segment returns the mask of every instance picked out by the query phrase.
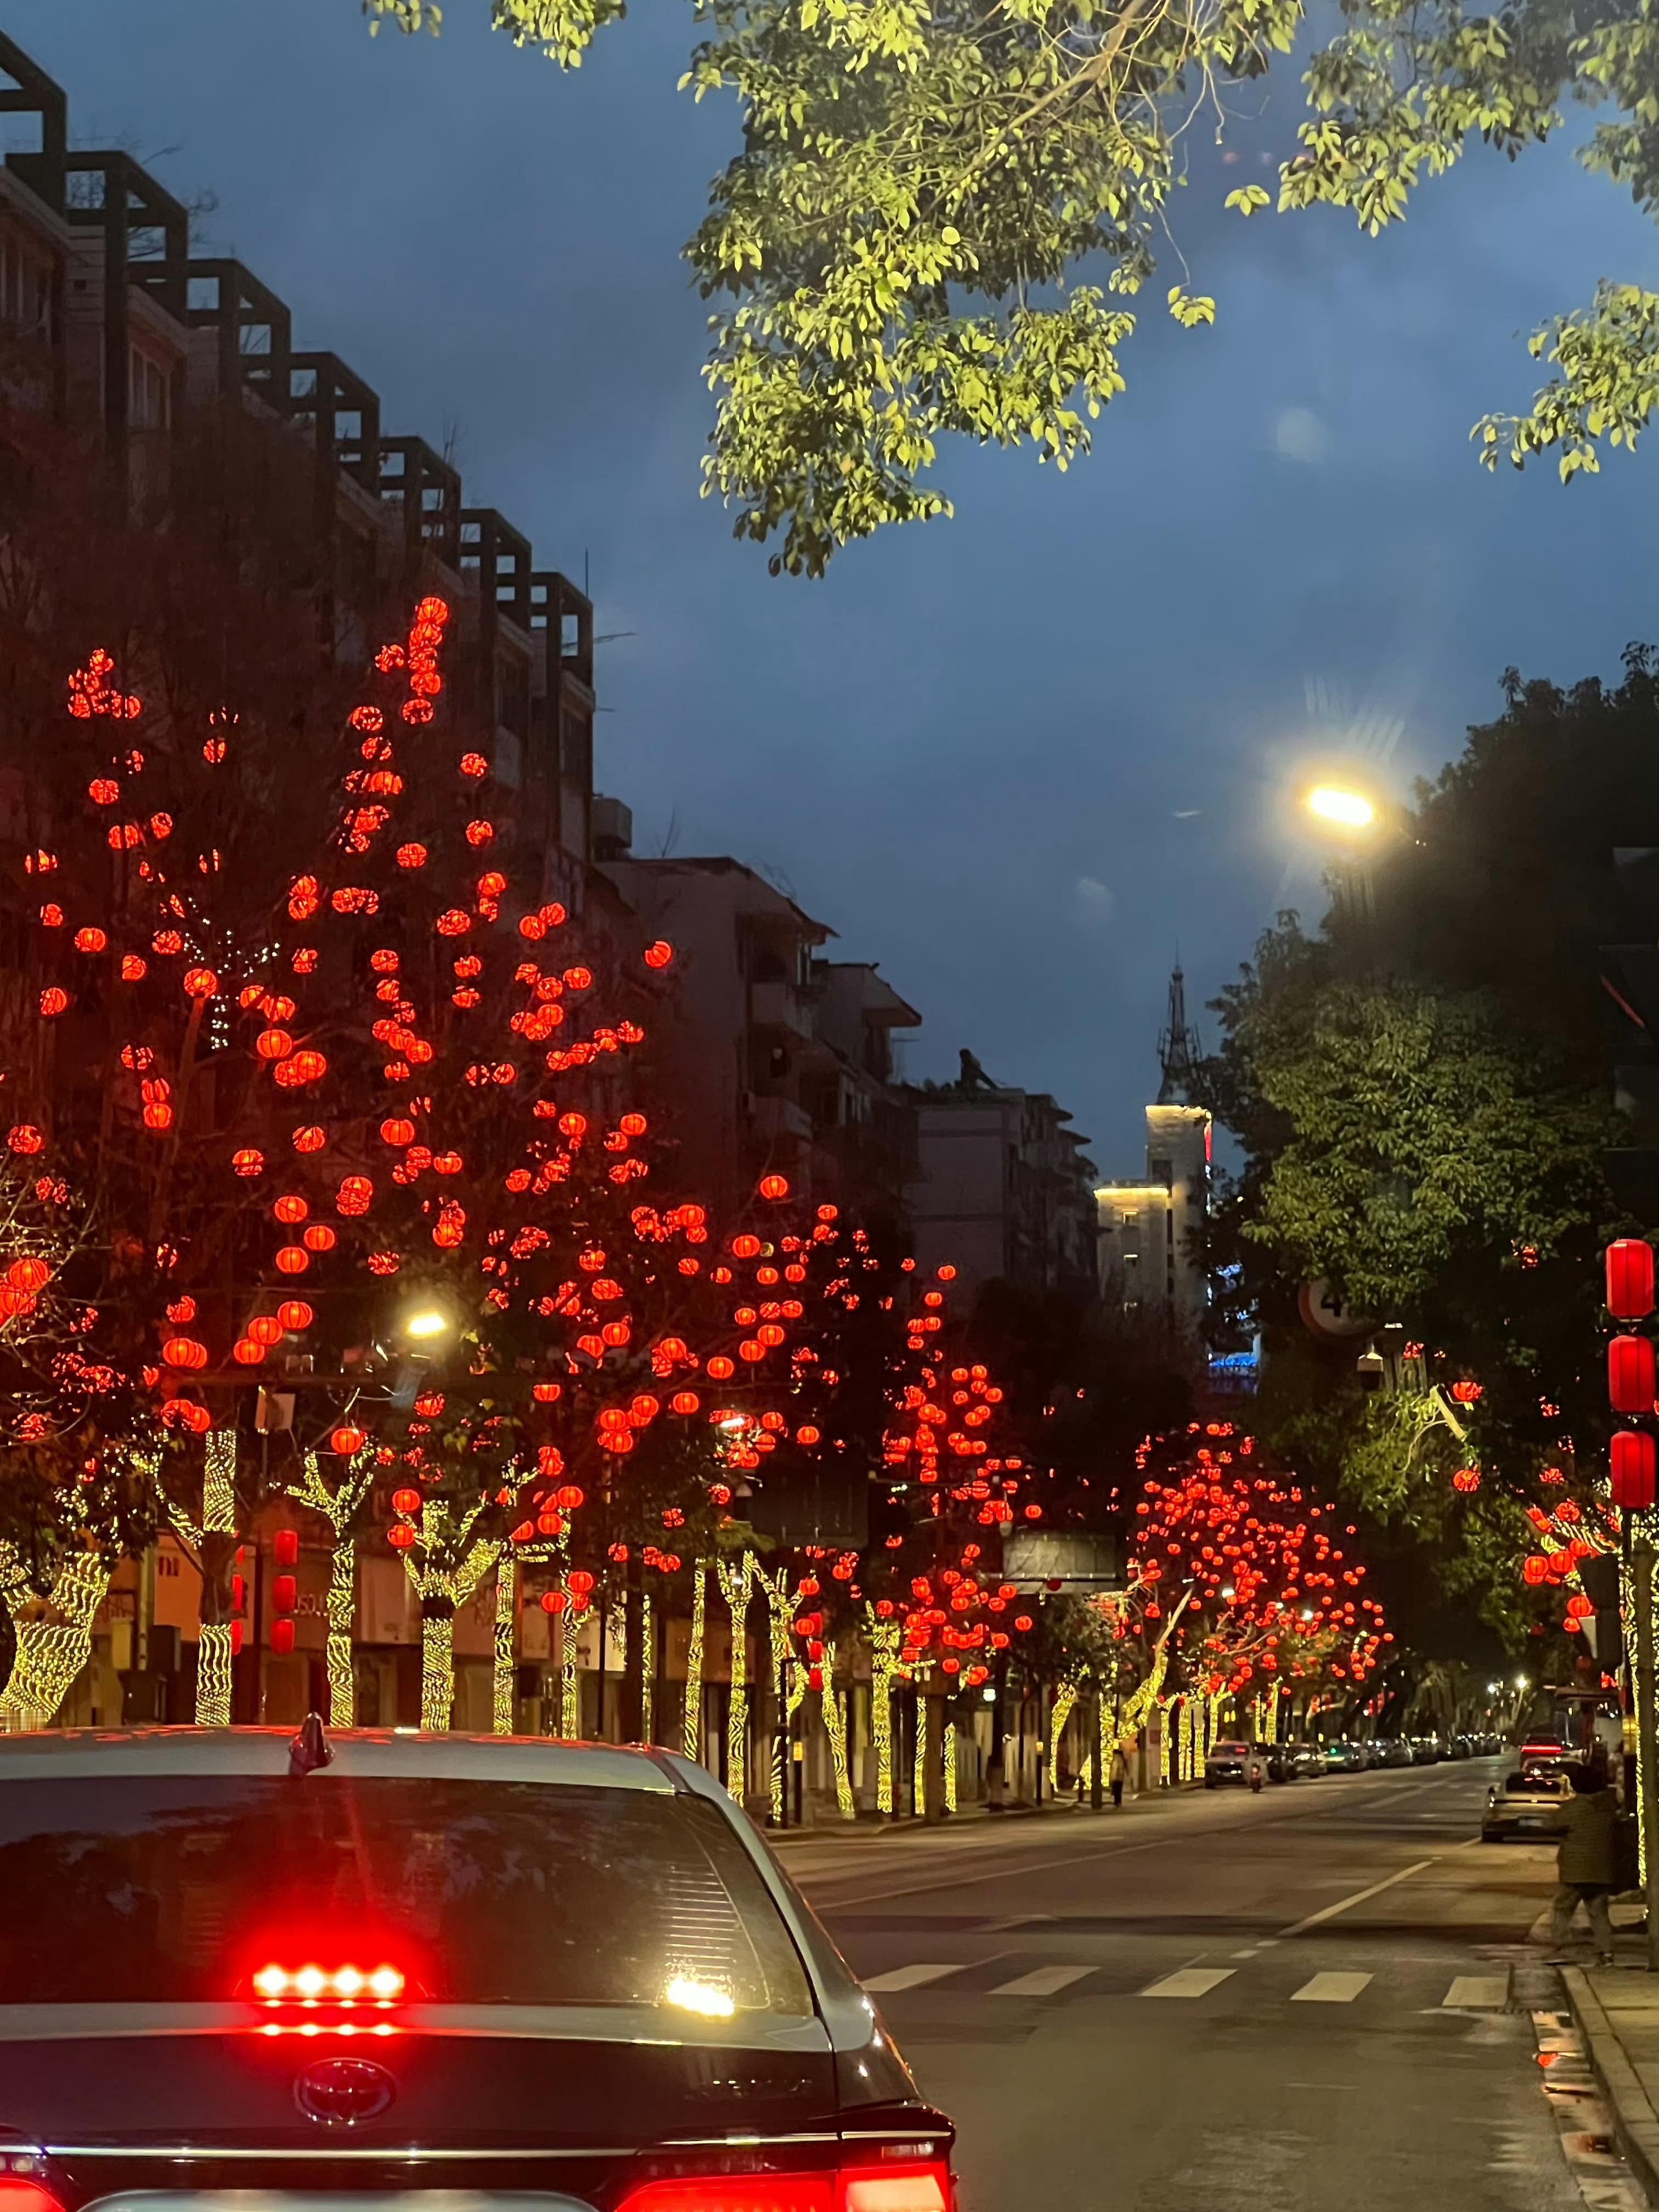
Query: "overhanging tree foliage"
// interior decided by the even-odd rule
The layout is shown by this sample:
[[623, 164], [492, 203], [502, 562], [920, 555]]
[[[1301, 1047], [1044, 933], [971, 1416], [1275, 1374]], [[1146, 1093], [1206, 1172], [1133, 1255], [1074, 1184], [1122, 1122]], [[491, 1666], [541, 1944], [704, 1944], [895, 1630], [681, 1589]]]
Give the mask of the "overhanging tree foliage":
[[[707, 375], [717, 404], [704, 488], [736, 507], [738, 535], [783, 540], [772, 568], [818, 574], [837, 546], [884, 525], [951, 513], [931, 474], [942, 433], [1036, 449], [1063, 470], [1090, 446], [1088, 420], [1125, 386], [1118, 351], [1135, 326], [1125, 301], [1153, 276], [1191, 123], [1224, 125], [1230, 91], [1292, 50], [1304, 24], [1298, 0], [1016, 0], [993, 9], [926, 0], [702, 0], [686, 87], [738, 95], [744, 144], [712, 186], [711, 210], [686, 249], [714, 313]], [[1584, 165], [1659, 210], [1659, 11], [1653, 0], [1513, 0], [1495, 15], [1468, 15], [1457, 0], [1342, 0], [1342, 28], [1310, 54], [1298, 150], [1279, 165], [1278, 210], [1335, 204], [1372, 234], [1405, 216], [1413, 188], [1449, 168], [1476, 136], [1511, 159], [1562, 125], [1564, 102], [1611, 109], [1579, 152]], [[1486, 464], [1556, 452], [1562, 479], [1597, 467], [1601, 444], [1632, 446], [1659, 398], [1659, 295], [1613, 281], [1534, 335], [1530, 349], [1558, 371], [1524, 415], [1491, 415], [1473, 432]], [[495, 25], [572, 69], [623, 0], [491, 0]], [[374, 22], [436, 30], [442, 11], [427, 0], [362, 0]], [[1188, 326], [1213, 320], [1214, 301], [1170, 286], [1167, 310]], [[1270, 204], [1265, 187], [1248, 184], [1226, 199], [1244, 217]]]

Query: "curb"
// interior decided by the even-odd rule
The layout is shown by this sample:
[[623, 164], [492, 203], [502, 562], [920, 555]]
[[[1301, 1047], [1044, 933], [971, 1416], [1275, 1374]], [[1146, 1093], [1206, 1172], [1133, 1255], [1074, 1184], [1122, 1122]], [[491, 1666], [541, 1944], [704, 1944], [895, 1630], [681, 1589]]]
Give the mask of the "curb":
[[1591, 2068], [1608, 2101], [1615, 2136], [1628, 2164], [1650, 2203], [1659, 2205], [1659, 2116], [1582, 1968], [1567, 1966], [1560, 1970], [1575, 2018], [1583, 2036]]

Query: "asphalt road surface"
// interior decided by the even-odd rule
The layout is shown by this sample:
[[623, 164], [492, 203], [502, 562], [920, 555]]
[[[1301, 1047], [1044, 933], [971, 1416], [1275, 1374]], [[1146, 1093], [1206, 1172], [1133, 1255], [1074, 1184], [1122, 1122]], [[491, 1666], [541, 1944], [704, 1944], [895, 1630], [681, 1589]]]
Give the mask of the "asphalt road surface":
[[1478, 1842], [1479, 1812], [1497, 1761], [1303, 1780], [1262, 1792], [1184, 1793], [1107, 1811], [790, 1844], [786, 1862], [872, 1992], [927, 2094], [957, 2119], [966, 2212], [1567, 2212], [1625, 2199], [1615, 2162], [1601, 2193], [1567, 2158], [1539, 2063], [1535, 2012], [1561, 2003], [1556, 1977], [1526, 1939], [1553, 1886], [1552, 1848]]

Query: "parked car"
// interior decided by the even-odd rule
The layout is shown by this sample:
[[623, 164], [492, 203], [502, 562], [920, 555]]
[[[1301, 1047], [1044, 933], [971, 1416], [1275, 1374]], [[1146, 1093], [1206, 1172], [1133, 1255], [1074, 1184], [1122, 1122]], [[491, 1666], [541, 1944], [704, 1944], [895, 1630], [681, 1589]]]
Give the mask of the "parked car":
[[1438, 1763], [1443, 1754], [1438, 1738], [1429, 1736], [1421, 1736], [1410, 1740], [1410, 1764], [1425, 1765]]
[[1566, 1802], [1571, 1787], [1565, 1771], [1540, 1767], [1529, 1771], [1512, 1771], [1491, 1787], [1481, 1826], [1482, 1841], [1495, 1842], [1524, 1837], [1543, 1839], [1560, 1835], [1565, 1831]]
[[1298, 1778], [1321, 1778], [1328, 1771], [1326, 1754], [1323, 1746], [1312, 1742], [1294, 1742], [1281, 1747], [1288, 1757], [1294, 1773]]
[[952, 2129], [921, 2097], [869, 1998], [753, 1828], [705, 1770], [667, 1752], [507, 1739], [325, 1731], [313, 1717], [293, 1742], [279, 1729], [99, 1731], [0, 1735], [0, 1944], [8, 2020], [1, 2104], [10, 2143], [48, 2147], [12, 2158], [14, 2193], [36, 2208], [143, 2199], [206, 2206], [225, 2177], [273, 2206], [401, 2201], [413, 2178], [442, 2179], [444, 2202], [647, 2212], [672, 2205], [881, 2206], [948, 2212]]
[[1207, 1789], [1248, 1782], [1252, 1746], [1244, 1740], [1218, 1740], [1212, 1747], [1206, 1759], [1204, 1782]]
[[1273, 1783], [1285, 1783], [1297, 1778], [1298, 1770], [1292, 1754], [1292, 1748], [1287, 1742], [1258, 1742], [1253, 1747], [1255, 1753], [1263, 1763], [1267, 1780]]
[[1363, 1743], [1338, 1738], [1324, 1746], [1326, 1769], [1328, 1772], [1358, 1772], [1365, 1771], [1371, 1763], [1368, 1747]]
[[1378, 1764], [1389, 1768], [1411, 1766], [1413, 1763], [1413, 1746], [1406, 1738], [1386, 1739], [1377, 1747], [1380, 1753]]
[[1455, 1735], [1447, 1741], [1447, 1756], [1453, 1760], [1466, 1760], [1474, 1755], [1474, 1743], [1472, 1739], [1466, 1735]]

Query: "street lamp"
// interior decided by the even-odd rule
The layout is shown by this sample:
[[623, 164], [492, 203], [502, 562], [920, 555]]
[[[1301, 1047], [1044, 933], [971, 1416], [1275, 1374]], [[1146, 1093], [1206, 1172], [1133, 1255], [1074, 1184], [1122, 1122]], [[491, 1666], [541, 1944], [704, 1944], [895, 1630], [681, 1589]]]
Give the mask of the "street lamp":
[[404, 1336], [416, 1340], [428, 1340], [446, 1334], [451, 1326], [448, 1316], [438, 1308], [422, 1307], [412, 1310], [403, 1317], [402, 1328]]
[[1304, 804], [1307, 811], [1319, 820], [1346, 831], [1365, 831], [1375, 826], [1378, 811], [1373, 800], [1363, 792], [1351, 787], [1322, 783], [1312, 787], [1304, 794]]
[[1529, 1678], [1523, 1674], [1516, 1675], [1514, 1686], [1517, 1691], [1525, 1691], [1529, 1686]]

